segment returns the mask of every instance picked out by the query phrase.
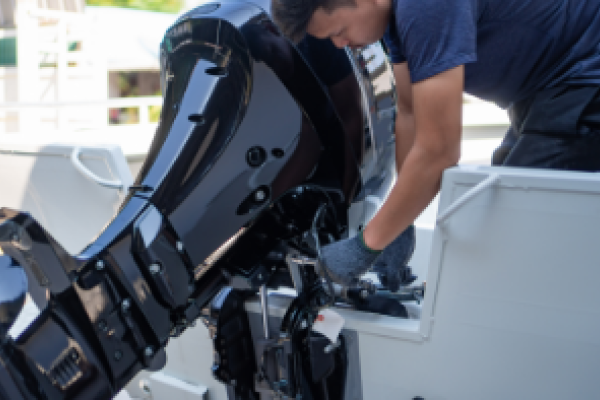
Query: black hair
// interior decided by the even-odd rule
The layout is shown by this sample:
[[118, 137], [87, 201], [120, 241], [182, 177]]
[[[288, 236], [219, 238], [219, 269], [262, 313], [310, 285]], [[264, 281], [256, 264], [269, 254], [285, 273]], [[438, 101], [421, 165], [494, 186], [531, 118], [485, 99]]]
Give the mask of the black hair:
[[341, 6], [355, 6], [355, 0], [272, 0], [271, 7], [271, 13], [275, 22], [286, 36], [296, 43], [304, 38], [309, 23], [312, 16], [317, 9], [321, 7], [328, 13]]

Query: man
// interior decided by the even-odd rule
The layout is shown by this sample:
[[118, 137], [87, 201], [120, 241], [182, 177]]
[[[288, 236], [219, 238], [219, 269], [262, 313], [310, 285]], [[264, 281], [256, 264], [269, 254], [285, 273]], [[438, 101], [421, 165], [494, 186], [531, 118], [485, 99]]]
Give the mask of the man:
[[323, 247], [321, 263], [339, 283], [345, 283], [366, 271], [382, 250], [396, 239], [425, 208], [438, 192], [443, 170], [458, 163], [460, 154], [462, 90], [508, 109], [512, 126], [492, 160], [495, 165], [524, 166], [587, 171], [600, 171], [600, 0], [273, 0], [272, 11], [274, 18], [285, 34], [293, 39], [302, 38], [306, 32], [319, 38], [330, 38], [337, 47], [362, 46], [384, 38], [390, 53], [397, 89], [396, 150], [399, 173], [396, 185], [375, 217], [357, 237]]

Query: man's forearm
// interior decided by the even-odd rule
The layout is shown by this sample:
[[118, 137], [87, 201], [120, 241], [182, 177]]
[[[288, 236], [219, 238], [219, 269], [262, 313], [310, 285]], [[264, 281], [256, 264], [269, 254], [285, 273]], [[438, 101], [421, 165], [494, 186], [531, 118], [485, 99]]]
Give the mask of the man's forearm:
[[409, 152], [402, 166], [395, 185], [387, 199], [379, 211], [366, 227], [364, 233], [365, 243], [372, 249], [383, 249], [411, 224], [433, 199], [439, 190], [442, 174], [445, 168], [454, 165], [457, 161], [456, 155], [449, 152], [435, 152], [415, 144]]
[[[460, 155], [462, 95], [464, 84], [464, 66], [461, 65], [413, 84], [410, 90], [411, 101], [406, 100], [409, 96], [407, 85], [409, 76], [407, 68], [403, 64], [394, 67], [398, 82], [403, 82], [404, 90], [399, 91], [399, 99], [403, 94], [404, 101], [400, 102], [399, 113], [404, 110], [406, 115], [414, 115], [414, 142], [403, 162], [395, 185], [383, 206], [365, 229], [364, 238], [367, 245], [373, 249], [382, 249], [389, 244], [412, 223], [434, 198], [439, 189], [442, 173], [447, 168], [458, 163]], [[398, 121], [407, 124], [411, 123], [406, 121]], [[400, 137], [404, 132], [398, 131]]]
[[399, 173], [406, 158], [413, 146], [415, 135], [415, 129], [414, 114], [399, 109], [396, 115], [395, 126], [395, 140], [396, 144], [395, 149], [396, 165], [398, 173]]

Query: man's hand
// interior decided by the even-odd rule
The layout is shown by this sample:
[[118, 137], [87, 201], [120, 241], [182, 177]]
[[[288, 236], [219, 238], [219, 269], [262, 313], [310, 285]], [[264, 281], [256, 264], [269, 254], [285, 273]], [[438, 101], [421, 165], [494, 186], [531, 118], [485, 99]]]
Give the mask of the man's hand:
[[[386, 285], [390, 292], [397, 292], [401, 286], [412, 282], [404, 282], [404, 277], [407, 265], [414, 252], [416, 239], [415, 230], [414, 225], [411, 225], [390, 244], [383, 251], [376, 261], [373, 270], [378, 273], [381, 283]], [[385, 276], [384, 280], [381, 276]]]
[[[460, 156], [460, 149], [462, 106], [462, 94], [464, 86], [464, 66], [459, 66], [412, 85], [412, 110], [414, 114], [414, 125], [415, 133], [414, 142], [401, 165], [396, 184], [382, 207], [365, 229], [364, 234], [365, 242], [370, 248], [383, 249], [411, 224], [433, 199], [439, 190], [443, 170], [458, 163]], [[404, 133], [396, 131], [397, 136]]]
[[352, 238], [343, 240], [324, 246], [321, 250], [321, 255], [319, 259], [319, 264], [321, 275], [327, 274], [334, 282], [347, 286], [356, 278], [365, 273], [382, 252], [370, 249], [365, 245], [361, 231], [359, 234]]

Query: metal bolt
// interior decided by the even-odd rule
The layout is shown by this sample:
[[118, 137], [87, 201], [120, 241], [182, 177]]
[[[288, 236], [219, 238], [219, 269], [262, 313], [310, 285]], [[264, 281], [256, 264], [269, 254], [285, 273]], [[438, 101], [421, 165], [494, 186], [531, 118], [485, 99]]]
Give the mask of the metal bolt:
[[131, 303], [129, 299], [124, 299], [121, 305], [121, 308], [123, 312], [127, 312], [129, 309], [131, 305]]
[[360, 291], [360, 296], [362, 299], [366, 299], [369, 295], [369, 294], [368, 290], [364, 289]]
[[264, 201], [266, 197], [266, 193], [262, 190], [257, 190], [255, 194], [255, 200], [260, 202]]
[[96, 263], [96, 269], [99, 271], [104, 269], [105, 265], [103, 261], [102, 260], [98, 260]]
[[151, 357], [154, 353], [154, 351], [151, 346], [147, 346], [144, 351], [144, 355], [147, 357]]
[[148, 394], [151, 393], [151, 389], [149, 384], [147, 381], [143, 380], [141, 380], [139, 385], [142, 391]]
[[123, 355], [122, 351], [118, 350], [117, 351], [116, 350], [114, 354], [114, 358], [116, 361], [120, 361], [118, 360], [122, 359]]
[[183, 243], [181, 241], [177, 241], [176, 243], [176, 247], [178, 251], [178, 252], [183, 253], [184, 249]]
[[246, 160], [251, 167], [257, 167], [264, 163], [266, 159], [266, 151], [261, 147], [256, 146], [249, 149], [246, 156]]
[[151, 274], [156, 274], [160, 272], [161, 268], [159, 264], [153, 263], [155, 264], [152, 264], [148, 267]]

